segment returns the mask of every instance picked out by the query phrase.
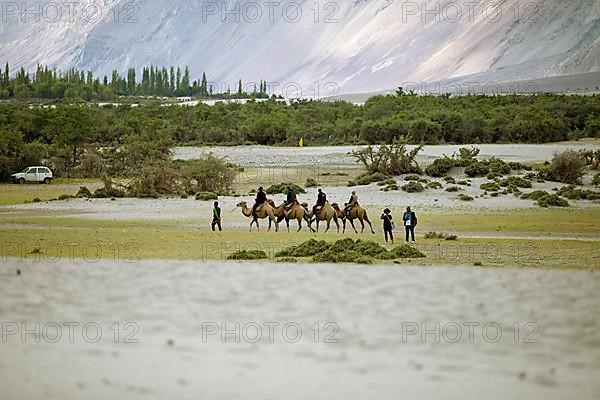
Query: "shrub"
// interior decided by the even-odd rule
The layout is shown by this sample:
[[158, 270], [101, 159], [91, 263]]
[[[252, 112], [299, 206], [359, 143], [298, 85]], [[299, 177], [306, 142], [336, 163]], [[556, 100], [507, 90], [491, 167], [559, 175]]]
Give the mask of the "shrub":
[[196, 194], [195, 199], [199, 201], [205, 201], [218, 200], [218, 196], [216, 193], [210, 192], [201, 192]]
[[446, 192], [452, 193], [457, 192], [462, 190], [460, 187], [456, 186], [451, 186], [453, 187], [448, 187], [446, 190]]
[[537, 204], [541, 207], [547, 208], [548, 207], [569, 207], [569, 203], [555, 194], [549, 194], [547, 195], [542, 197], [537, 200]]
[[436, 181], [434, 181], [427, 184], [427, 187], [433, 189], [442, 189], [443, 187], [441, 183]]
[[423, 192], [425, 189], [422, 184], [413, 181], [409, 183], [403, 186], [402, 185], [402, 190], [408, 193], [412, 193]]
[[228, 260], [254, 260], [267, 259], [268, 257], [264, 251], [260, 250], [245, 250], [241, 251], [238, 251], [232, 254], [227, 257]]
[[295, 184], [291, 183], [279, 183], [281, 184], [276, 184], [269, 187], [264, 191], [268, 194], [286, 194], [290, 188], [297, 194], [307, 193], [306, 192], [303, 188]]
[[382, 246], [371, 241], [354, 240], [347, 238], [331, 243], [312, 239], [297, 246], [292, 246], [277, 253], [275, 256], [279, 258], [290, 257], [312, 257], [313, 262], [339, 263], [341, 262], [371, 264], [373, 259], [384, 260], [389, 260], [406, 256], [409, 258], [425, 257], [425, 255], [413, 248], [401, 250], [395, 249], [389, 252]]
[[521, 188], [531, 188], [532, 186], [532, 182], [524, 178], [512, 176], [507, 178], [500, 181], [499, 184], [501, 187], [505, 187], [514, 186]]
[[425, 258], [426, 255], [414, 247], [406, 245], [401, 245], [403, 246], [398, 246], [394, 248], [391, 252], [395, 258], [403, 259], [412, 258]]
[[465, 169], [465, 174], [470, 177], [476, 177], [485, 176], [490, 172], [490, 168], [483, 162], [475, 162], [470, 165], [466, 168]]
[[547, 172], [546, 179], [553, 181], [569, 184], [576, 184], [580, 182], [584, 174], [584, 170], [586, 163], [582, 158], [581, 160], [579, 153], [572, 150], [568, 150], [564, 152], [555, 154]]
[[463, 194], [461, 194], [458, 196], [459, 200], [464, 201], [474, 201], [474, 198], [470, 196]]
[[443, 233], [438, 233], [434, 231], [433, 231], [425, 234], [425, 239], [443, 239], [447, 236]]
[[393, 179], [386, 179], [388, 180], [378, 182], [378, 184], [376, 185], [381, 186], [395, 185], [397, 184], [395, 180]]
[[425, 234], [425, 239], [443, 239], [449, 241], [453, 241], [458, 239], [459, 238], [455, 235], [447, 234], [443, 233], [431, 232], [427, 232], [429, 233]]
[[549, 195], [549, 193], [545, 191], [541, 190], [537, 190], [532, 192], [521, 195], [521, 199], [528, 200], [534, 200], [536, 201], [545, 196]]
[[396, 184], [390, 184], [392, 185], [388, 185], [381, 190], [385, 192], [393, 191], [397, 191], [399, 190], [399, 186]]
[[577, 189], [574, 185], [570, 185], [561, 188], [557, 191], [557, 195], [564, 197], [571, 200], [596, 200], [600, 199], [600, 193], [588, 190]]
[[453, 177], [447, 176], [445, 178], [444, 176], [444, 181], [448, 184], [456, 184], [456, 180]]
[[35, 203], [39, 203], [43, 201], [39, 198], [37, 197], [33, 199], [32, 202]]
[[420, 176], [416, 175], [409, 175], [403, 178], [405, 179], [403, 180], [408, 181], [420, 181]]
[[518, 162], [509, 162], [508, 164], [511, 169], [512, 170], [519, 171], [523, 170], [527, 171], [531, 171], [532, 169], [531, 167]]
[[58, 200], [62, 201], [72, 199], [76, 197], [72, 195], [70, 195], [64, 194], [59, 196]]
[[480, 153], [480, 148], [472, 147], [468, 148], [464, 147], [458, 150], [458, 156], [456, 160], [456, 166], [463, 167], [467, 167], [473, 163], [477, 162], [476, 158]]
[[599, 173], [594, 176], [592, 181], [592, 185], [596, 186], [600, 186], [600, 173]]
[[[182, 179], [188, 187], [188, 192], [190, 188], [195, 192], [226, 192], [231, 190], [238, 168], [236, 165], [229, 164], [223, 159], [211, 154], [207, 154], [196, 160], [186, 161], [181, 168], [180, 174]], [[165, 188], [169, 186], [163, 183], [156, 185], [155, 191], [161, 194], [165, 194]], [[169, 179], [169, 171], [162, 172], [158, 171], [164, 175], [165, 179]], [[170, 194], [175, 193], [181, 189], [177, 187], [171, 190]]]
[[349, 187], [353, 187], [357, 186], [357, 183], [356, 182], [351, 180], [352, 181], [349, 181], [347, 186]]
[[418, 174], [422, 173], [421, 169], [416, 161], [416, 157], [424, 146], [419, 146], [409, 151], [407, 148], [407, 138], [402, 138], [391, 145], [383, 145], [376, 148], [370, 146], [361, 150], [352, 152], [352, 155], [365, 166], [368, 174], [380, 173], [391, 176], [414, 173]]
[[312, 188], [320, 186], [320, 185], [315, 179], [311, 178], [307, 178], [305, 186], [307, 188]]
[[425, 173], [429, 176], [434, 177], [443, 177], [455, 166], [456, 162], [453, 158], [445, 157], [436, 159], [431, 165], [430, 165], [425, 169]]
[[489, 192], [498, 191], [500, 190], [500, 186], [497, 183], [493, 182], [488, 182], [481, 185], [480, 184], [480, 189]]
[[466, 186], [470, 186], [470, 182], [465, 180], [461, 180], [461, 181], [456, 182], [457, 185]]
[[383, 182], [388, 180], [392, 178], [391, 177], [382, 173], [375, 173], [371, 174], [364, 174], [358, 177], [357, 184], [360, 186], [364, 186], [369, 185], [373, 183], [379, 182]]
[[482, 162], [488, 167], [490, 171], [499, 175], [506, 175], [510, 173], [511, 169], [510, 165], [502, 160], [495, 157], [489, 159]]
[[90, 190], [86, 187], [80, 187], [79, 191], [77, 192], [76, 197], [81, 198], [91, 198], [92, 196], [92, 194]]

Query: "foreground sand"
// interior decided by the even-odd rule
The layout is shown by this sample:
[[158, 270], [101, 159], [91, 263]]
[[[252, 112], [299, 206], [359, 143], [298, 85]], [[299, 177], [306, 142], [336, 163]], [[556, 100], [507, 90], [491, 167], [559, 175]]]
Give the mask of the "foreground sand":
[[[50, 399], [104, 399], [108, 398], [149, 399], [231, 399], [235, 398], [286, 399], [365, 399], [377, 392], [377, 398], [463, 399], [468, 398], [505, 399], [597, 399], [600, 388], [600, 342], [597, 338], [600, 276], [590, 271], [490, 270], [475, 268], [355, 267], [323, 265], [278, 265], [156, 261], [133, 263], [98, 262], [24, 263], [9, 259], [0, 265], [0, 320], [33, 330], [37, 322], [44, 333], [35, 344], [36, 334], [6, 336], [6, 341], [0, 344], [0, 383], [3, 399], [43, 398]], [[213, 324], [235, 330], [236, 321], [242, 327], [264, 326], [259, 342], [251, 343], [258, 335], [251, 328], [222, 342], [219, 332], [202, 338]], [[55, 324], [76, 323], [72, 344], [65, 326], [57, 343]], [[424, 323], [434, 332], [426, 336], [402, 334]], [[285, 340], [282, 326], [292, 323], [303, 331], [299, 340], [293, 327]], [[271, 344], [265, 323], [277, 323]], [[339, 343], [325, 343], [326, 336], [338, 326], [340, 330], [331, 337]], [[472, 341], [466, 324], [475, 323]], [[315, 323], [320, 323], [317, 344], [314, 339]], [[83, 325], [96, 323], [83, 337]], [[98, 336], [95, 325], [103, 329], [98, 342], [92, 343]], [[463, 328], [458, 338], [456, 324]], [[503, 336], [497, 339], [498, 326]], [[437, 322], [439, 343], [435, 336]]]

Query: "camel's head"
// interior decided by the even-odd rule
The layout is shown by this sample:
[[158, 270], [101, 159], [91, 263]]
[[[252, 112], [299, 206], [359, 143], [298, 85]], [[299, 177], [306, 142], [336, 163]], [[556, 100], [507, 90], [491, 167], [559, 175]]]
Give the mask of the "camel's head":
[[247, 203], [244, 201], [243, 201], [239, 203], [235, 206], [241, 208], [245, 208], [247, 207]]
[[274, 208], [276, 208], [275, 206], [275, 202], [273, 200], [269, 199], [268, 198], [267, 203]]
[[335, 210], [339, 210], [339, 205], [336, 203], [332, 203], [331, 205]]
[[309, 206], [308, 203], [304, 202], [300, 205], [304, 208], [307, 209], [308, 209]]

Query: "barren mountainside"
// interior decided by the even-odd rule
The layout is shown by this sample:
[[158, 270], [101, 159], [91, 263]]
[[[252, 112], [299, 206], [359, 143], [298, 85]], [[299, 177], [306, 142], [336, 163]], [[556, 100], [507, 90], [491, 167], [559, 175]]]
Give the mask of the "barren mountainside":
[[279, 3], [255, 2], [245, 0], [208, 2], [196, 0], [81, 1], [74, 9], [66, 8], [66, 3], [28, 0], [17, 8], [29, 7], [27, 13], [3, 5], [0, 33], [0, 62], [33, 70], [38, 62], [62, 69], [77, 67], [108, 76], [113, 68], [123, 72], [129, 67], [140, 68], [145, 65], [189, 65], [194, 80], [205, 70], [210, 81], [226, 86], [241, 78], [246, 82], [266, 79], [292, 88], [291, 83], [297, 83], [305, 96], [384, 90], [409, 82], [429, 82], [475, 74], [488, 80], [501, 79], [521, 80], [600, 71], [600, 1], [594, 0], [479, 1], [477, 7], [466, 1], [422, 1], [365, 0], [326, 2], [283, 0]]

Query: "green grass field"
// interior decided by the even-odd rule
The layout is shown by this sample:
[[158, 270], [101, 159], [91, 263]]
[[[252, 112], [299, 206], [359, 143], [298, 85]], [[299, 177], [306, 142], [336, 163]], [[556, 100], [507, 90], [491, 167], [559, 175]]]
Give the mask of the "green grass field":
[[[369, 211], [377, 233], [360, 235], [331, 233], [314, 235], [306, 231], [295, 233], [295, 222], [291, 223], [293, 233], [287, 233], [283, 225], [280, 233], [246, 232], [248, 221], [237, 212], [228, 214], [224, 233], [209, 232], [207, 225], [208, 214], [185, 219], [131, 220], [113, 220], [102, 215], [91, 218], [69, 216], [66, 211], [30, 210], [10, 210], [7, 205], [23, 203], [37, 197], [43, 200], [57, 197], [61, 194], [74, 194], [82, 184], [92, 188], [100, 186], [100, 182], [89, 180], [63, 180], [51, 185], [0, 185], [0, 256], [39, 259], [69, 258], [130, 260], [159, 259], [225, 260], [228, 255], [240, 250], [263, 250], [273, 259], [276, 252], [286, 247], [314, 238], [333, 241], [346, 237], [358, 238], [384, 243], [376, 210]], [[418, 240], [416, 246], [427, 255], [426, 259], [401, 261], [402, 264], [430, 266], [437, 265], [481, 265], [487, 267], [584, 268], [600, 269], [600, 207], [585, 208], [551, 209], [534, 208], [515, 210], [455, 210], [423, 212], [419, 214]], [[422, 236], [429, 231], [457, 234], [458, 241], [426, 240]], [[332, 181], [325, 184], [343, 184], [353, 176], [324, 176]], [[289, 178], [290, 171], [279, 173], [274, 181], [298, 180]], [[397, 244], [401, 244], [403, 232], [397, 231]], [[250, 174], [262, 175], [265, 171], [246, 170]], [[402, 210], [396, 209], [393, 214], [398, 216]], [[255, 185], [246, 182], [249, 188]]]

